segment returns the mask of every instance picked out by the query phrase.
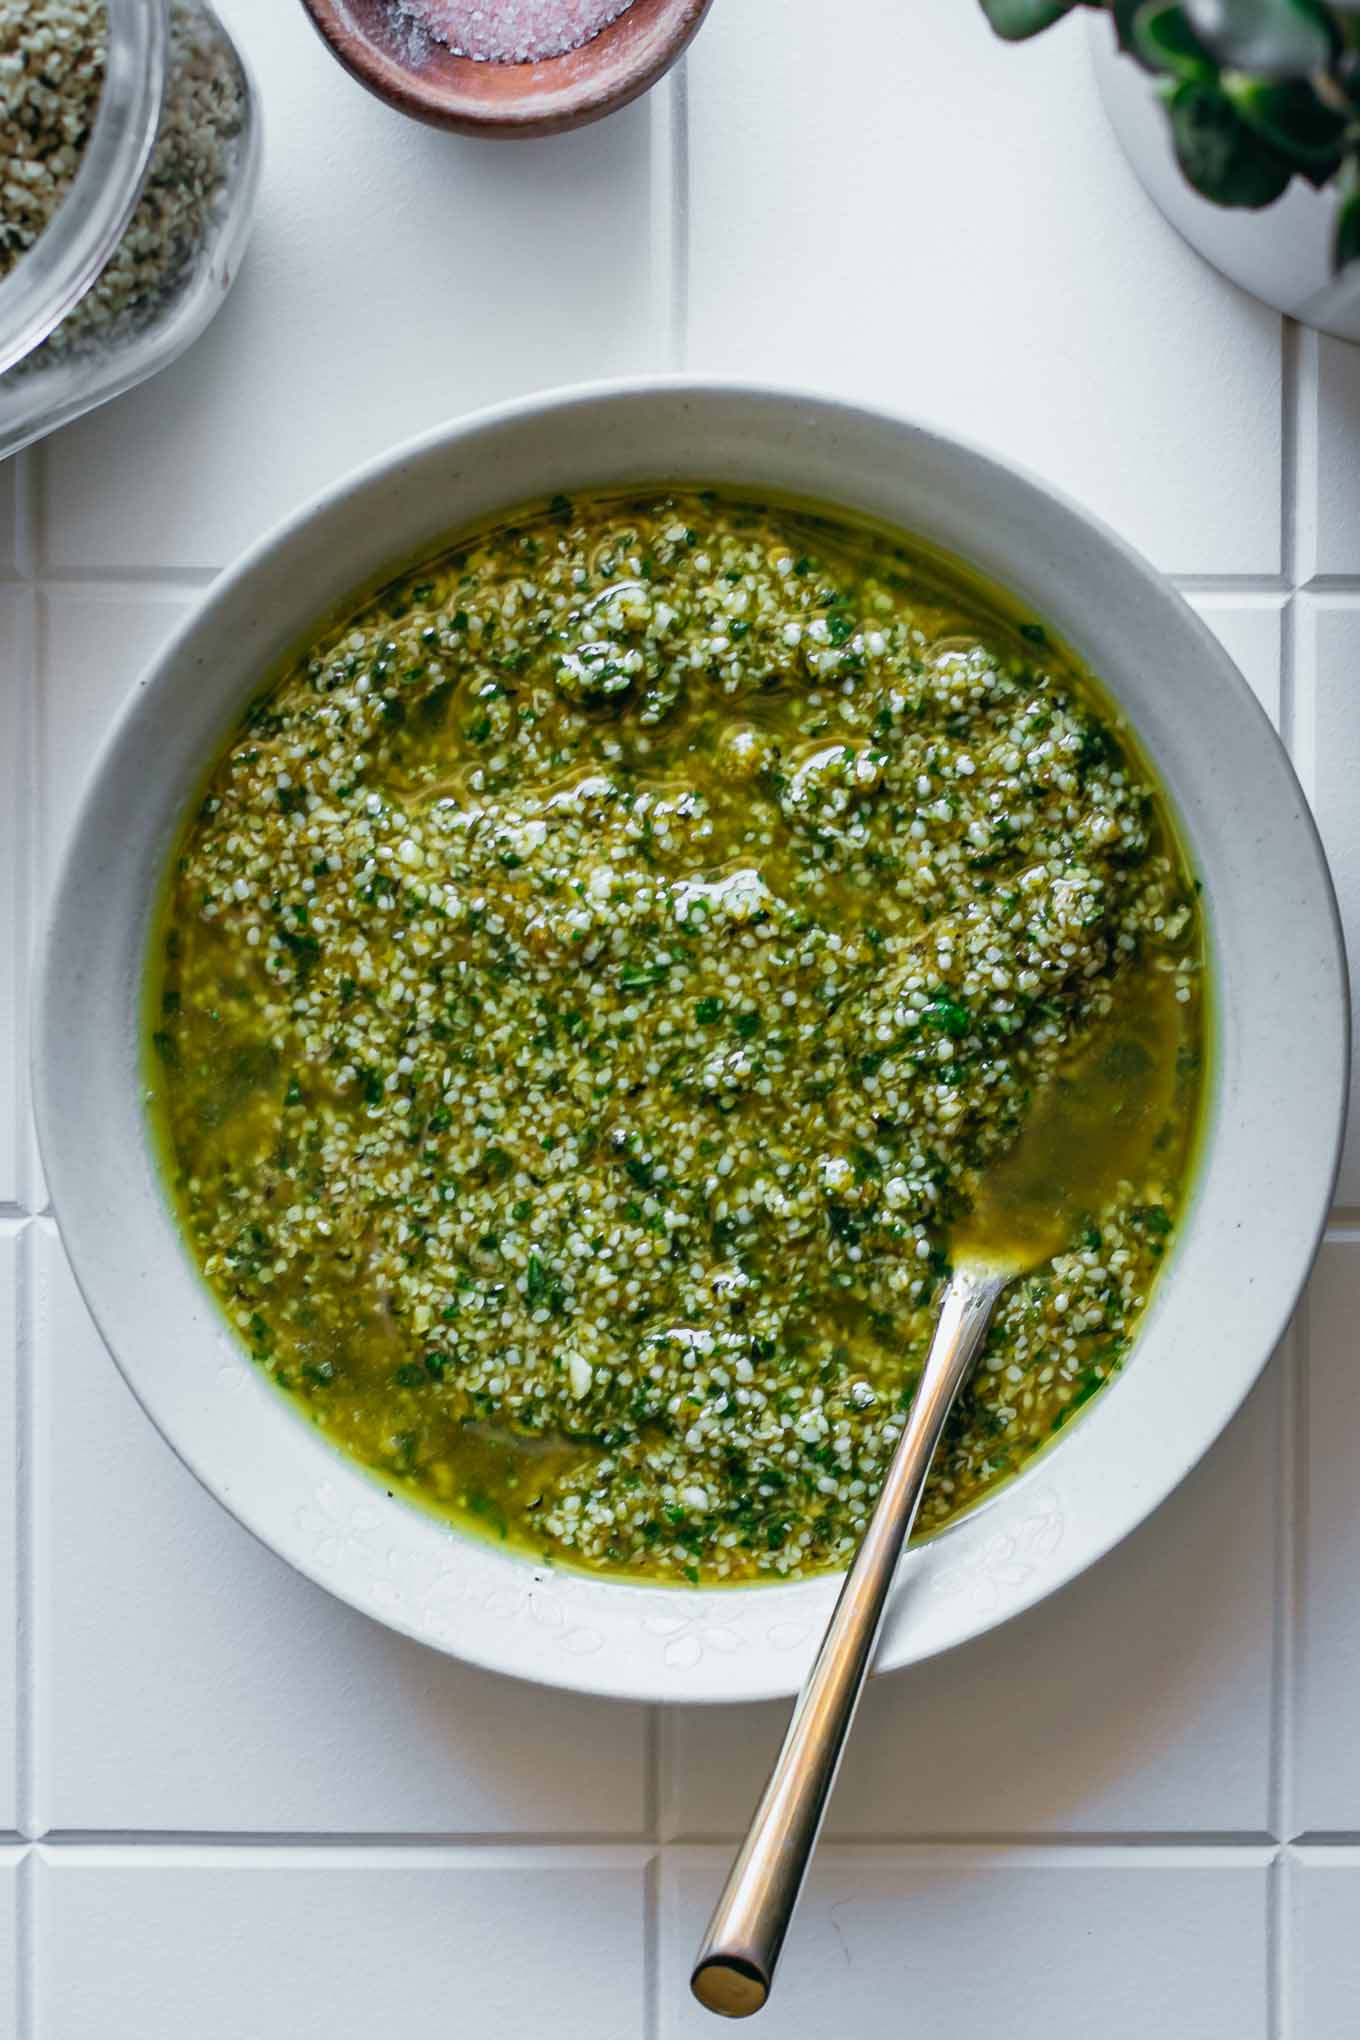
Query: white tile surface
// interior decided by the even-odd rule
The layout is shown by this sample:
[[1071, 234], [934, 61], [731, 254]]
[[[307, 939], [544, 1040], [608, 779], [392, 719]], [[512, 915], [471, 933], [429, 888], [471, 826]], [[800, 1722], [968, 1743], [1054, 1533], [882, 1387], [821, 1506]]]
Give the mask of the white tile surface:
[[1290, 1868], [1290, 1909], [1294, 1940], [1292, 1970], [1292, 2033], [1300, 2040], [1354, 2040], [1360, 1996], [1360, 1940], [1355, 1927], [1360, 1914], [1360, 1856], [1352, 1849], [1330, 1856], [1314, 1851], [1299, 1851]]
[[[840, 2040], [841, 2035], [937, 2035], [953, 2040], [1041, 2040], [1099, 2034], [1101, 2040], [1263, 2040], [1268, 2030], [1264, 1941], [1266, 1871], [1246, 1858], [1105, 1858], [1054, 1850], [1014, 1856], [827, 1850], [813, 1872], [777, 1987], [778, 1995], [760, 2016], [761, 2040]], [[725, 1857], [706, 1851], [671, 1858], [663, 1892], [661, 2040], [701, 2040], [715, 2032], [712, 2016], [690, 2002], [684, 1987], [698, 1938], [726, 1867]]]
[[[443, 416], [545, 384], [668, 362], [672, 235], [683, 355], [696, 368], [803, 379], [930, 417], [1036, 466], [1179, 575], [1272, 716], [1292, 632], [1292, 724], [1360, 953], [1360, 350], [1297, 335], [1283, 392], [1280, 322], [1197, 261], [1148, 204], [1108, 135], [1087, 71], [1080, 20], [1024, 49], [997, 46], [969, 0], [811, 0], [726, 0], [713, 10], [678, 92], [574, 138], [497, 150], [417, 130], [368, 99], [329, 61], [292, 0], [221, 0], [262, 75], [269, 155], [258, 232], [238, 290], [204, 343], [163, 378], [0, 470], [0, 1836], [18, 1819], [13, 1738], [20, 1681], [36, 1701], [28, 1813], [61, 1837], [22, 1869], [36, 1907], [35, 1974], [14, 1951], [20, 1851], [0, 1845], [0, 2040], [342, 2040], [445, 2024], [493, 2040], [671, 2040], [717, 2030], [688, 2004], [684, 1973], [728, 1855], [667, 1842], [650, 1884], [641, 1847], [550, 1847], [552, 1841], [730, 1834], [744, 1816], [781, 1726], [781, 1709], [679, 1713], [656, 1735], [641, 1712], [560, 1698], [456, 1667], [353, 1616], [258, 1549], [187, 1477], [135, 1407], [84, 1316], [47, 1220], [35, 1226], [37, 1451], [28, 1476], [36, 1635], [14, 1640], [13, 1201], [42, 1202], [15, 1103], [14, 1019], [27, 992], [11, 886], [34, 906], [107, 719], [209, 573], [329, 477]], [[1296, 1441], [1276, 1371], [1187, 1486], [1118, 1554], [1020, 1623], [871, 1691], [775, 2004], [760, 2028], [774, 2040], [941, 2033], [953, 2040], [1336, 2040], [1355, 2031], [1360, 1851], [1333, 1841], [1296, 1852], [1272, 1915], [1260, 1833], [1360, 1834], [1354, 1698], [1360, 1683], [1359, 1135], [1341, 1181], [1347, 1213], [1311, 1290]], [[1276, 1565], [1294, 1499], [1301, 1578]], [[41, 669], [26, 699], [25, 620], [32, 610]], [[1285, 574], [1314, 584], [1287, 623]], [[1282, 548], [1282, 500], [1294, 505], [1293, 558]], [[643, 1980], [655, 1945], [663, 1974], [651, 2004]], [[1297, 1445], [1297, 1494], [1279, 1474]]]
[[37, 1795], [44, 1827], [71, 1830], [639, 1834], [644, 1820], [644, 1710], [593, 1704], [459, 1666], [354, 1614], [262, 1549], [181, 1467], [134, 1403], [87, 1317], [50, 1224], [41, 1221], [37, 1279], [38, 1567]]
[[222, 8], [260, 75], [268, 149], [257, 229], [233, 295], [204, 339], [162, 377], [72, 427], [45, 446], [45, 558], [59, 568], [217, 567], [333, 476], [446, 417], [527, 389], [658, 364], [651, 240], [649, 108], [645, 103], [577, 135], [497, 147], [435, 132], [403, 119], [355, 87], [320, 45], [299, 5], [273, 0], [230, 0]]
[[1300, 568], [1303, 576], [1360, 576], [1360, 382], [1360, 348], [1322, 334], [1303, 339], [1306, 461], [1304, 476], [1304, 499], [1300, 502], [1301, 552]]
[[[17, 1765], [18, 1655], [17, 1596], [19, 1561], [17, 1498], [18, 1431], [16, 1422], [18, 1393], [19, 1258], [22, 1250], [19, 1229], [11, 1221], [0, 1225], [0, 1831], [16, 1831], [19, 1825]], [[0, 1955], [0, 2007], [4, 2002], [4, 1963]]]
[[1360, 1238], [1326, 1244], [1308, 1292], [1301, 1529], [1302, 1547], [1302, 1598], [1298, 1622], [1298, 1691], [1295, 1711], [1293, 1821], [1294, 1832], [1360, 1830], [1360, 1753], [1355, 1734], [1355, 1696], [1360, 1687], [1360, 1515], [1356, 1505], [1356, 1468], [1360, 1461]]
[[37, 708], [38, 804], [40, 821], [38, 889], [41, 894], [51, 877], [89, 766], [120, 704], [186, 611], [191, 597], [186, 593], [59, 586], [39, 598]]
[[1194, 593], [1187, 599], [1217, 636], [1277, 728], [1280, 720], [1282, 665], [1282, 640], [1285, 600], [1284, 596]]
[[507, 1859], [502, 1853], [370, 1852], [212, 1852], [197, 1858], [151, 1849], [136, 1856], [45, 1852], [36, 1881], [37, 2031], [43, 2040], [155, 2040], [362, 2040], [440, 2032], [489, 2040], [637, 2040], [642, 2019], [642, 1866], [575, 1857]]
[[787, 34], [784, 0], [744, 0], [716, 9], [690, 60], [692, 234], [690, 359], [698, 366], [806, 380], [920, 415], [1023, 461], [1088, 502], [1165, 568], [1189, 573], [1272, 572], [1280, 568], [1280, 321], [1194, 257], [1146, 199], [1116, 147], [1097, 99], [1079, 18], [1020, 50], [992, 38], [973, 0], [858, 0], [851, 20], [835, 0], [799, 0], [797, 36]]
[[[866, 1695], [828, 1819], [833, 1836], [861, 1838], [1202, 1831], [1264, 1834], [1268, 1830], [1278, 1369], [1274, 1366], [1241, 1416], [1191, 1480], [1128, 1542], [1081, 1580], [1025, 1617], [933, 1662], [877, 1681]], [[787, 1705], [673, 1711], [667, 1715], [666, 1832], [698, 1838], [733, 1833], [744, 1823], [783, 1732]]]
[[[1319, 825], [1337, 888], [1351, 969], [1353, 1027], [1360, 1039], [1360, 830], [1360, 595], [1304, 595], [1298, 598], [1298, 693], [1299, 767]], [[1336, 1196], [1343, 1205], [1360, 1205], [1360, 1062], [1352, 1072], [1351, 1113]]]
[[31, 663], [32, 601], [22, 589], [0, 585], [0, 1204], [18, 1202], [21, 1146], [19, 1128], [21, 1005], [25, 973], [19, 968], [22, 890], [25, 885], [27, 797], [24, 751], [32, 689]]
[[[89, 767], [121, 702], [185, 612], [192, 595], [149, 588], [120, 589], [72, 585], [54, 587], [35, 597], [35, 670], [32, 717], [36, 782], [26, 790], [34, 868], [29, 884], [31, 939], [39, 940], [45, 899]], [[16, 1166], [28, 1185], [30, 1207], [44, 1208], [47, 1195], [29, 1111], [27, 1071], [19, 1073], [19, 1112], [0, 1126], [0, 1155], [8, 1133], [19, 1152]], [[33, 956], [20, 956], [13, 983], [15, 1004], [29, 996]], [[0, 981], [0, 1043], [3, 1038], [5, 987]], [[0, 812], [0, 835], [6, 825]]]

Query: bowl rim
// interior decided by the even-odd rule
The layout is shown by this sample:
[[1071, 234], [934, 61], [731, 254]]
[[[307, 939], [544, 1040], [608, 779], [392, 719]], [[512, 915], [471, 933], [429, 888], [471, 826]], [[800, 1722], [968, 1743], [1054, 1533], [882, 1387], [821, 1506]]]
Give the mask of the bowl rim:
[[[328, 50], [351, 76], [394, 110], [441, 130], [492, 139], [541, 138], [591, 123], [625, 106], [649, 90], [672, 67], [697, 33], [714, 0], [635, 0], [586, 43], [557, 57], [514, 65], [495, 65], [447, 54], [442, 68], [453, 76], [442, 81], [379, 47], [353, 17], [351, 0], [301, 0], [306, 13]], [[490, 96], [472, 88], [478, 73], [499, 72], [507, 87], [517, 83], [522, 90]]]
[[[335, 1574], [272, 1522], [267, 1527], [165, 1422], [110, 1327], [109, 1284], [91, 1275], [96, 1253], [62, 1215], [82, 1194], [83, 1144], [64, 1129], [60, 1043], [70, 1031], [68, 924], [77, 918], [103, 791], [149, 700], [168, 689], [194, 640], [282, 552], [327, 517], [338, 517], [404, 469], [524, 425], [581, 411], [670, 401], [805, 411], [827, 425], [893, 432], [947, 460], [973, 462], [988, 479], [1032, 495], [1089, 536], [1145, 598], [1180, 611], [1178, 626], [1196, 637], [1201, 663], [1232, 693], [1261, 753], [1297, 798], [1287, 825], [1296, 832], [1330, 984], [1319, 1012], [1332, 1031], [1324, 1043], [1327, 1144], [1315, 1143], [1307, 1173], [1312, 1193], [1294, 1228], [1296, 1247], [1287, 1280], [1276, 1283], [1268, 1321], [1220, 1395], [1111, 1522], [1085, 1527], [1081, 1545], [992, 1605], [956, 1621], [945, 1636], [903, 1649], [888, 1630], [876, 1670], [919, 1661], [995, 1627], [1073, 1579], [1133, 1531], [1197, 1464], [1243, 1402], [1285, 1329], [1307, 1279], [1331, 1209], [1345, 1126], [1350, 1048], [1350, 1014], [1342, 923], [1322, 843], [1288, 753], [1261, 706], [1211, 632], [1166, 579], [1100, 519], [1044, 479], [968, 440], [887, 409], [777, 380], [658, 373], [593, 381], [521, 396], [439, 423], [362, 463], [323, 487], [267, 530], [206, 590], [125, 697], [87, 772], [42, 914], [32, 997], [32, 1066], [37, 1137], [64, 1245], [80, 1292], [125, 1381], [184, 1465], [258, 1540], [327, 1591], [401, 1633], [484, 1667], [567, 1689], [641, 1701], [716, 1702], [784, 1697], [797, 1689], [810, 1648], [787, 1649], [780, 1664], [709, 1683], [667, 1679], [632, 1666], [604, 1675], [596, 1657], [499, 1651], [452, 1628], [436, 1628]], [[622, 1597], [671, 1612], [656, 1617], [656, 1628], [721, 1627], [725, 1611], [760, 1599], [765, 1610], [812, 1587], [832, 1595], [839, 1578], [732, 1588], [651, 1587], [544, 1569], [492, 1554], [518, 1574], [528, 1615], [551, 1594]], [[1039, 1488], [1053, 1452], [1041, 1454], [978, 1510], [912, 1550], [893, 1596], [903, 1599], [921, 1555], [940, 1551], [1028, 1489], [1042, 1542], [1046, 1499]], [[1123, 1380], [1064, 1435], [1058, 1453], [1097, 1427]], [[1169, 1269], [1140, 1327], [1140, 1341], [1165, 1304]], [[401, 566], [370, 543], [373, 579]], [[1206, 1184], [1215, 1141], [1212, 1125], [1204, 1135], [1199, 1188]], [[332, 1466], [344, 1457], [305, 1426]], [[192, 780], [177, 788], [176, 811], [181, 818]], [[449, 1532], [465, 1556], [480, 1541]], [[365, 1493], [377, 1500], [379, 1487], [354, 1469]], [[265, 1387], [262, 1391], [284, 1413], [283, 1397]], [[854, 505], [854, 481], [841, 501]]]

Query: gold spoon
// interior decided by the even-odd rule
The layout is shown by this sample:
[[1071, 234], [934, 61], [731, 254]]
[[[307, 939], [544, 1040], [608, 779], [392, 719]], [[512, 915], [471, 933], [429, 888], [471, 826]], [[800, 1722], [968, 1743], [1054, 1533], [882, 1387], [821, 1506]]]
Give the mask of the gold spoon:
[[1121, 1182], [1139, 1176], [1171, 1106], [1179, 1028], [1171, 982], [1146, 976], [1074, 1060], [1056, 1073], [1036, 1100], [1017, 1143], [983, 1181], [971, 1213], [952, 1236], [952, 1268], [921, 1380], [861, 1546], [847, 1576], [774, 1767], [707, 1930], [690, 1984], [699, 2003], [726, 2017], [746, 2017], [765, 2005], [879, 1636], [898, 1561], [912, 1529], [932, 1459], [951, 1408], [976, 1358], [1005, 1287], [1061, 1251], [1081, 1217], [1102, 1211]]

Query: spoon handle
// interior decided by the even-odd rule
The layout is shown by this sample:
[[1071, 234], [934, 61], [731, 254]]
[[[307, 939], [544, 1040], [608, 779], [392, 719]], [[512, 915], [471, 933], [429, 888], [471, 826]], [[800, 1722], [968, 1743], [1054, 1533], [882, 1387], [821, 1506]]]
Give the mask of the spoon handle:
[[729, 2017], [744, 2017], [760, 2009], [768, 1997], [781, 1947], [804, 1880], [875, 1648], [899, 1558], [915, 1519], [929, 1468], [951, 1406], [975, 1358], [1008, 1275], [966, 1265], [955, 1272], [946, 1290], [923, 1374], [863, 1541], [843, 1585], [819, 1651], [794, 1710], [786, 1737], [709, 1926], [691, 1977], [692, 1992], [706, 2008]]

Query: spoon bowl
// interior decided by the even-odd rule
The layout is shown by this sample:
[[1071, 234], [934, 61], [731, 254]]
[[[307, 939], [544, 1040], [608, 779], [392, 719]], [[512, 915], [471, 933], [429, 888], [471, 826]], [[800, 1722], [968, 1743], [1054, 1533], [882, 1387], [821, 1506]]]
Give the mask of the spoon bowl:
[[1059, 1067], [1034, 1102], [1020, 1139], [981, 1178], [970, 1213], [953, 1229], [953, 1266], [996, 1267], [1018, 1276], [1061, 1251], [1079, 1218], [1094, 1214], [1122, 1180], [1135, 1178], [1147, 1163], [1173, 1103], [1177, 1041], [1175, 997], [1169, 980], [1151, 976], [1137, 983], [1077, 1056]]

